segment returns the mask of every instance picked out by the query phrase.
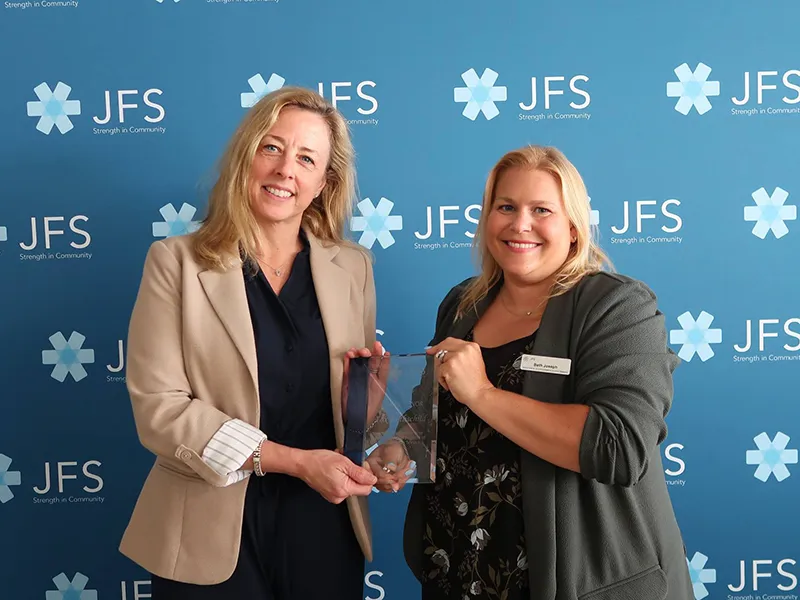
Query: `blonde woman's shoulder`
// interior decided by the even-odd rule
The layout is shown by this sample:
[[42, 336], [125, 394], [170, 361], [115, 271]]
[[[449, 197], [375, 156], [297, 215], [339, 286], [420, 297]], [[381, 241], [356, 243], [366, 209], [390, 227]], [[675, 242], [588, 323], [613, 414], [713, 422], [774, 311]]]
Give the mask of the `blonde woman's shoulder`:
[[166, 260], [174, 260], [182, 265], [189, 263], [193, 264], [197, 262], [194, 247], [194, 239], [193, 234], [189, 234], [177, 235], [159, 239], [153, 241], [150, 245], [147, 253], [150, 258], [160, 262]]

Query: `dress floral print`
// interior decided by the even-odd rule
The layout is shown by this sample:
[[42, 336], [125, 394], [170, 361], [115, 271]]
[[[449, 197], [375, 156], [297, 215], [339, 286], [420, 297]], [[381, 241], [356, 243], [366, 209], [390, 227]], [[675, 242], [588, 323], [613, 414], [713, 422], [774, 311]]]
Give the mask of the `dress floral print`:
[[[519, 447], [492, 428], [441, 388], [437, 469], [437, 482], [428, 489], [426, 499], [422, 600], [470, 600], [474, 598], [520, 600], [529, 598], [527, 563], [522, 512]], [[498, 347], [482, 349], [487, 375], [496, 387], [520, 393], [524, 373], [513, 363], [523, 353], [530, 353], [535, 334]]]

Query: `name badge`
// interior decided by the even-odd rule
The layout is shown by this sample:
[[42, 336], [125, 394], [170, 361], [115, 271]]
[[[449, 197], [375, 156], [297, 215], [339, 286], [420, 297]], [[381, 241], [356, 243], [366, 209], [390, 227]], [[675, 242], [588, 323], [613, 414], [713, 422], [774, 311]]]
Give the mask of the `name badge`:
[[524, 354], [520, 356], [518, 368], [528, 371], [550, 373], [562, 375], [568, 375], [571, 371], [571, 359], [542, 356]]

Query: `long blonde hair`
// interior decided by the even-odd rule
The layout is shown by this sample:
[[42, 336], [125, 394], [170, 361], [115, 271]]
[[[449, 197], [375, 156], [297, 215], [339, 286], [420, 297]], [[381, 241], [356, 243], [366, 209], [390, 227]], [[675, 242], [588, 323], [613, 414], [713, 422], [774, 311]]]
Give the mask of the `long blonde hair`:
[[356, 246], [344, 238], [346, 225], [352, 215], [356, 178], [354, 164], [354, 152], [347, 124], [341, 113], [316, 92], [303, 88], [286, 86], [265, 96], [248, 111], [232, 137], [220, 161], [218, 178], [210, 193], [207, 216], [194, 236], [194, 248], [199, 262], [212, 269], [223, 269], [239, 262], [242, 256], [253, 258], [258, 254], [258, 226], [251, 209], [249, 187], [251, 166], [262, 139], [275, 123], [284, 107], [297, 107], [319, 114], [327, 123], [330, 133], [331, 152], [326, 171], [326, 183], [321, 193], [304, 212], [301, 225], [323, 242]]
[[481, 216], [473, 242], [481, 269], [480, 274], [471, 281], [462, 294], [457, 313], [458, 318], [485, 297], [502, 276], [502, 270], [488, 250], [485, 238], [486, 223], [494, 201], [496, 185], [502, 174], [510, 168], [522, 168], [547, 172], [559, 182], [566, 213], [576, 233], [576, 241], [572, 243], [566, 260], [557, 273], [549, 297], [561, 295], [573, 287], [587, 274], [611, 268], [611, 263], [595, 240], [596, 231], [590, 225], [590, 212], [586, 187], [578, 171], [562, 152], [553, 147], [530, 145], [509, 152], [502, 157], [489, 173], [484, 189]]

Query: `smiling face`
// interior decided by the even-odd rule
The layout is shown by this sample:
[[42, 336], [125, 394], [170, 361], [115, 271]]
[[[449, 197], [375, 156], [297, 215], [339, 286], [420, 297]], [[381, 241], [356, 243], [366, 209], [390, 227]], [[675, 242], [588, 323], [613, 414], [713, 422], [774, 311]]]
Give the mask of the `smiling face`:
[[505, 278], [528, 284], [544, 282], [552, 278], [566, 261], [575, 233], [566, 212], [559, 181], [548, 172], [517, 167], [513, 167], [504, 171], [499, 177], [496, 184], [493, 203], [486, 218], [485, 239], [487, 249], [503, 271]]
[[268, 133], [264, 135], [254, 157], [250, 174], [250, 198], [251, 208], [257, 220], [262, 224], [291, 223], [300, 223], [304, 212], [325, 186], [327, 169], [331, 148], [329, 127], [323, 117], [311, 111], [293, 107], [285, 107], [280, 113], [277, 120]]

